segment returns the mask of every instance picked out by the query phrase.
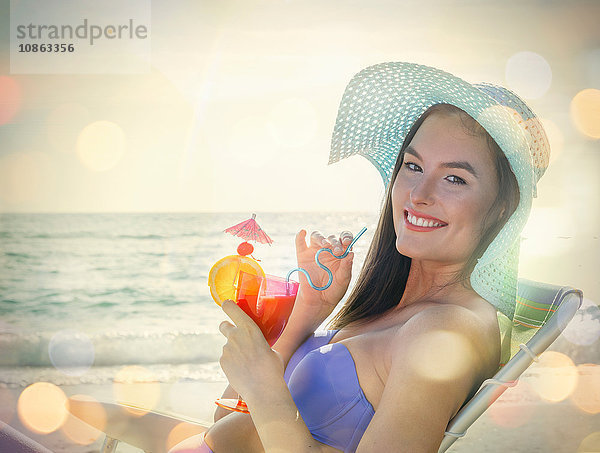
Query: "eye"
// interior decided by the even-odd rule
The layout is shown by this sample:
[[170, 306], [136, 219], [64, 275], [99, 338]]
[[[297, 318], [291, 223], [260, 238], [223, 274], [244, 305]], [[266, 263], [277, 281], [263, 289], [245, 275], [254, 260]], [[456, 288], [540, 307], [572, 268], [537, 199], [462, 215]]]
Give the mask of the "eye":
[[452, 184], [459, 185], [465, 185], [466, 183], [467, 182], [463, 179], [455, 175], [450, 175], [445, 178]]
[[414, 163], [409, 161], [405, 161], [403, 165], [403, 166], [407, 168], [411, 171], [416, 172], [422, 171], [421, 167], [418, 165]]

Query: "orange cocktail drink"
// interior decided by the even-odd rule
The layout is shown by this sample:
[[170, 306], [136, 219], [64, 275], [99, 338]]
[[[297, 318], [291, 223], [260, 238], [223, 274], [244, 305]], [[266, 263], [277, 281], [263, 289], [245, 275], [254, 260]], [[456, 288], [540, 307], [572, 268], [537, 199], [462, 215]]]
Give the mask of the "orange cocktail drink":
[[269, 345], [272, 347], [283, 331], [292, 311], [300, 283], [293, 281], [288, 281], [284, 278], [271, 275], [259, 276], [250, 274], [240, 271], [236, 288], [236, 302], [244, 312], [250, 316], [260, 329]]

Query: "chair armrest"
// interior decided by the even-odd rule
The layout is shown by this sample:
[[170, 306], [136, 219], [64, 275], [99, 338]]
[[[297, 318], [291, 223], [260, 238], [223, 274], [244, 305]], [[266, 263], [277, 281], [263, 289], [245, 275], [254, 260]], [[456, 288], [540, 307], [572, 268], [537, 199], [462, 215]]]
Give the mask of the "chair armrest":
[[[67, 405], [69, 412], [86, 423], [103, 432], [109, 437], [126, 443], [148, 452], [159, 453], [166, 453], [168, 449], [167, 441], [171, 432], [176, 426], [183, 425], [177, 428], [190, 435], [199, 434], [209, 429], [209, 424], [199, 421], [186, 418], [179, 415], [146, 410], [122, 404], [105, 402], [100, 402], [79, 397], [69, 397]], [[105, 417], [98, 416], [99, 411], [104, 411]]]

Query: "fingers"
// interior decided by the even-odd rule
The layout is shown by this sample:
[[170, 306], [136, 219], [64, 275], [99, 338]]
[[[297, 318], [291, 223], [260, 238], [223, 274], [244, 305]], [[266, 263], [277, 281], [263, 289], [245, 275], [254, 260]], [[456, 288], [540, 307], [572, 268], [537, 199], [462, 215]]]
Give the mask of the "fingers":
[[231, 299], [228, 299], [223, 302], [221, 306], [223, 310], [229, 317], [238, 327], [242, 325], [250, 323], [254, 324], [250, 317]]
[[308, 251], [310, 248], [314, 250], [325, 248], [330, 249], [333, 256], [329, 259], [336, 259], [333, 257], [341, 257], [353, 240], [353, 236], [352, 232], [346, 230], [341, 232], [339, 236], [334, 235], [330, 235], [326, 238], [321, 232], [317, 230], [312, 232], [310, 236], [309, 245], [306, 244], [306, 230], [302, 229], [297, 233], [295, 241], [297, 253], [302, 253]]
[[227, 339], [231, 333], [235, 328], [235, 326], [229, 322], [227, 321], [223, 321], [219, 326], [219, 330]]
[[328, 247], [331, 245], [320, 231], [313, 231], [311, 234], [310, 241], [310, 245], [317, 248]]
[[296, 236], [295, 241], [296, 248], [298, 253], [301, 253], [308, 249], [306, 242], [306, 234], [307, 234], [306, 230], [303, 229], [298, 232]]

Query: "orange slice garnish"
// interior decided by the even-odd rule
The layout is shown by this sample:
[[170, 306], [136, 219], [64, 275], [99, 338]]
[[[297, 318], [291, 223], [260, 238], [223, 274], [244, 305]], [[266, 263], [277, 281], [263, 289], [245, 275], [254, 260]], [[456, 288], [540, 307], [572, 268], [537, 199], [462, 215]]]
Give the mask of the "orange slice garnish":
[[215, 263], [209, 271], [208, 284], [213, 300], [220, 306], [224, 300], [229, 299], [235, 300], [237, 279], [241, 271], [264, 278], [265, 274], [261, 266], [253, 259], [245, 256], [235, 255], [231, 255], [223, 258]]

